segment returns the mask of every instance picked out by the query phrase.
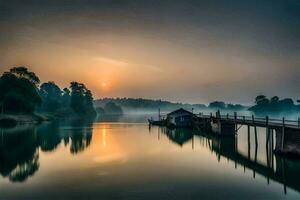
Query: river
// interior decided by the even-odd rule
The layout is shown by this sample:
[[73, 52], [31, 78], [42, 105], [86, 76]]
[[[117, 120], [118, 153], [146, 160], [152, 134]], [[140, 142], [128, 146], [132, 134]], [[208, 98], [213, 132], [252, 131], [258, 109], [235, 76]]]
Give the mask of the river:
[[273, 199], [300, 199], [300, 161], [296, 159], [288, 159], [275, 155], [266, 148], [266, 131], [262, 128], [258, 128], [258, 146], [255, 146], [253, 131], [250, 135], [250, 143], [248, 143], [247, 127], [241, 127], [238, 132], [237, 137], [220, 138], [210, 134], [186, 129], [169, 130], [156, 127], [149, 127], [145, 120], [146, 116], [133, 118], [114, 118], [99, 120], [95, 122], [71, 121], [43, 123], [37, 126], [26, 125], [9, 129], [1, 129], [0, 152], [0, 199], [148, 199]]

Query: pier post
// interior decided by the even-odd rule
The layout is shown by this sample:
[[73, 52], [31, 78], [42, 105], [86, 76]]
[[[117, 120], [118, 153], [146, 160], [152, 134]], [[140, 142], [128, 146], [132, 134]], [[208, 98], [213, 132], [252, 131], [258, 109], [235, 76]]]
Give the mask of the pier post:
[[284, 140], [285, 126], [285, 119], [283, 116], [282, 123], [282, 133], [281, 146], [281, 151], [283, 151], [284, 144]]
[[257, 133], [257, 128], [258, 127], [254, 126], [255, 136], [255, 142], [256, 148], [258, 146], [258, 142]]
[[227, 120], [229, 119], [229, 115], [228, 112], [226, 116]]
[[273, 154], [274, 144], [274, 129], [271, 129], [271, 152], [270, 150], [271, 155], [272, 169], [274, 169], [274, 158]]
[[298, 118], [298, 128], [300, 128], [300, 118]]
[[269, 169], [270, 167], [270, 130], [267, 126], [266, 129], [266, 135], [267, 133], [266, 138], [266, 149], [267, 161], [267, 165]]
[[258, 143], [257, 134], [257, 130], [256, 126], [254, 126], [255, 138], [255, 164], [257, 162], [257, 158], [258, 148]]
[[159, 107], [158, 111], [158, 115], [159, 121], [161, 120], [160, 109]]
[[250, 149], [251, 151], [250, 146], [251, 148], [250, 139], [250, 127], [248, 124], [247, 129], [248, 143], [248, 159], [250, 159]]
[[254, 118], [254, 115], [252, 115], [252, 122], [253, 126], [255, 122]]
[[237, 123], [236, 122], [237, 118], [237, 114], [238, 113], [234, 112], [234, 117], [235, 129], [235, 133], [236, 135], [238, 130], [237, 127]]
[[243, 116], [243, 121], [245, 124], [245, 116]]
[[266, 117], [266, 126], [268, 126], [269, 121], [269, 117], [267, 115]]

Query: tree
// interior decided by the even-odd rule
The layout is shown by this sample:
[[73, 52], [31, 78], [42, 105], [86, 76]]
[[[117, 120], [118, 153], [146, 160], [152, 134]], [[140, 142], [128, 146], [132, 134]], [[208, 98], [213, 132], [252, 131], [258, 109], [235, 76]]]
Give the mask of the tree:
[[92, 93], [90, 90], [86, 89], [84, 95], [85, 99], [84, 97], [84, 106], [87, 114], [88, 112], [90, 115], [94, 115], [95, 117], [96, 113], [96, 112], [94, 108], [93, 102], [93, 98]]
[[255, 103], [258, 105], [268, 104], [269, 102], [269, 101], [266, 97], [265, 95], [258, 95], [255, 99]]
[[44, 83], [40, 86], [40, 95], [43, 101], [41, 108], [42, 110], [47, 111], [54, 111], [58, 109], [62, 106], [62, 92], [58, 86], [53, 82], [49, 81], [50, 82]]
[[34, 74], [36, 73], [30, 72], [29, 72], [27, 68], [23, 66], [19, 66], [21, 67], [14, 67], [10, 69], [10, 73], [15, 75], [19, 78], [23, 78], [28, 80], [35, 85], [38, 85], [40, 82], [39, 78]]
[[286, 98], [281, 100], [277, 103], [279, 104], [279, 108], [282, 110], [291, 110], [293, 109], [295, 105], [294, 106], [294, 101], [290, 98]]
[[270, 99], [271, 100], [267, 99], [264, 95], [260, 95], [255, 98], [256, 105], [255, 105], [248, 109], [257, 113], [262, 113], [264, 114], [269, 113], [284, 112], [288, 112], [295, 111], [297, 110], [297, 106], [295, 105], [293, 100], [291, 98], [287, 98], [280, 100], [278, 96], [275, 96]]
[[279, 97], [277, 96], [275, 96], [270, 99], [270, 103], [274, 104], [278, 103], [279, 99]]
[[62, 106], [67, 107], [69, 107], [70, 103], [70, 95], [71, 91], [67, 88], [65, 88], [63, 89], [62, 100]]
[[226, 106], [224, 102], [220, 101], [213, 101], [215, 102], [211, 102], [209, 105], [210, 108], [219, 109], [225, 109]]
[[84, 116], [88, 115], [91, 116], [95, 116], [96, 114], [96, 112], [93, 105], [93, 97], [91, 91], [86, 88], [84, 84], [76, 82], [71, 82], [71, 87], [70, 85], [71, 91], [70, 107], [79, 115]]
[[70, 85], [71, 91], [71, 96], [70, 107], [78, 114], [84, 113], [84, 89], [85, 89], [83, 84], [75, 82], [71, 82], [71, 87]]
[[0, 104], [2, 104], [2, 109], [4, 112], [15, 113], [32, 113], [36, 110], [34, 109], [41, 104], [41, 99], [38, 93], [37, 85], [39, 81], [38, 77], [34, 73], [30, 72], [24, 67], [17, 67], [12, 69], [8, 72], [4, 72], [0, 79]]

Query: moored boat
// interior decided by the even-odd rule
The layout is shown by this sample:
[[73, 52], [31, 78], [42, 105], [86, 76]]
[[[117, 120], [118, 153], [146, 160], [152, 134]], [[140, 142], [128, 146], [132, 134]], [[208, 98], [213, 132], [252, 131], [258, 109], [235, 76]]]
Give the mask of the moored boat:
[[154, 125], [161, 126], [166, 124], [166, 120], [157, 120], [157, 121], [150, 119], [148, 119], [149, 125]]

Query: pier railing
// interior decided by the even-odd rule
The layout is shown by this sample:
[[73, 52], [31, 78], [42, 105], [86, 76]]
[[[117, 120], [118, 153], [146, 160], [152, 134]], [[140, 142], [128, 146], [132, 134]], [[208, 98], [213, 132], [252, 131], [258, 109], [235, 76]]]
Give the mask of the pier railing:
[[300, 130], [300, 118], [299, 118], [296, 120], [285, 119], [284, 116], [282, 119], [270, 118], [269, 116], [263, 117], [255, 117], [254, 115], [248, 116], [242, 115], [238, 115], [235, 113], [234, 115], [226, 114], [227, 115], [222, 114], [222, 115], [217, 112], [216, 114], [211, 113], [209, 114], [205, 114], [201, 113], [199, 114], [195, 114], [195, 116], [202, 118], [215, 118], [223, 120], [228, 120], [239, 123], [257, 124], [257, 123], [261, 124], [265, 124], [267, 126], [283, 126], [288, 127], [299, 128]]
[[[218, 112], [214, 113], [204, 113], [194, 114], [194, 116], [201, 118], [215, 118], [223, 120], [227, 120], [238, 123], [251, 124], [259, 124], [267, 126], [281, 126], [295, 128], [300, 129], [300, 117], [296, 120], [285, 119], [284, 117], [280, 119], [276, 118], [270, 118], [269, 116], [261, 117], [257, 117], [253, 115], [249, 116], [245, 115], [238, 115], [237, 113], [231, 114], [221, 114]], [[167, 113], [160, 113], [159, 119], [164, 119], [167, 117]]]

